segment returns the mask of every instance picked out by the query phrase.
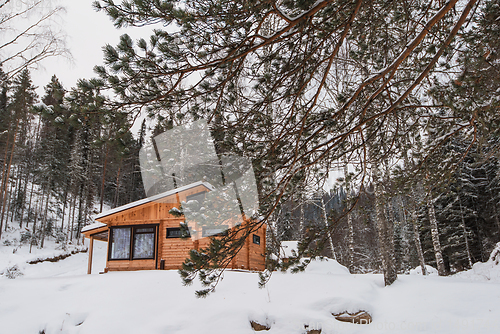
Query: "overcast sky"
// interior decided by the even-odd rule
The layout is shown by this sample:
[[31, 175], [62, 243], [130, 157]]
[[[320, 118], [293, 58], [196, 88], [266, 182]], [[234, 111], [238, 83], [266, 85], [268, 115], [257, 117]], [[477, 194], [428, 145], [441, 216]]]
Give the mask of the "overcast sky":
[[103, 58], [102, 47], [108, 44], [117, 45], [119, 40], [119, 36], [125, 33], [129, 33], [134, 41], [141, 37], [148, 40], [150, 29], [145, 28], [116, 29], [107, 15], [103, 12], [96, 12], [92, 7], [93, 0], [46, 0], [52, 4], [60, 4], [66, 8], [66, 13], [61, 14], [59, 21], [61, 30], [66, 34], [67, 45], [73, 57], [72, 61], [65, 59], [62, 57], [47, 59], [41, 65], [44, 67], [32, 73], [33, 80], [35, 85], [39, 86], [38, 92], [40, 96], [44, 93], [43, 87], [49, 82], [51, 77], [55, 74], [60, 80], [64, 87], [69, 90], [70, 88], [75, 86], [78, 79], [95, 77], [93, 70], [93, 66], [103, 64]]

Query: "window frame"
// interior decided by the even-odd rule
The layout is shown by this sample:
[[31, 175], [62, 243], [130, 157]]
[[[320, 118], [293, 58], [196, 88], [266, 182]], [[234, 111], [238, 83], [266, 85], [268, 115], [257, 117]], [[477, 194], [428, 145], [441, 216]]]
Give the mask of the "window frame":
[[[158, 236], [158, 232], [159, 224], [136, 224], [134, 225], [128, 225], [112, 226], [109, 228], [108, 255], [108, 261], [129, 261], [150, 260], [154, 260], [157, 258]], [[146, 258], [134, 258], [134, 242], [136, 234], [148, 234], [152, 232], [136, 232], [136, 229], [140, 229], [142, 228], [153, 228], [153, 256]], [[125, 258], [117, 259], [112, 258], [112, 244], [114, 229], [129, 228], [131, 232], [130, 234], [129, 247], [129, 258]]]
[[[170, 239], [181, 238], [181, 231], [180, 227], [167, 227], [166, 230], [166, 239]], [[175, 236], [169, 235], [169, 231], [179, 231], [179, 235], [177, 236]]]
[[254, 233], [252, 239], [253, 243], [253, 244], [260, 245], [261, 245], [261, 237], [259, 235], [255, 234]]

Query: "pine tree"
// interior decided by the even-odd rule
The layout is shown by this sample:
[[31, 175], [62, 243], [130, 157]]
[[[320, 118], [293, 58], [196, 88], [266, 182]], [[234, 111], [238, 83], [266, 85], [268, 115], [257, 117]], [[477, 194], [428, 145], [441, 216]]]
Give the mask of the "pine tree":
[[[12, 95], [10, 103], [8, 107], [10, 118], [7, 143], [5, 150], [2, 173], [2, 177], [0, 189], [0, 204], [1, 208], [0, 225], [0, 238], [7, 208], [7, 199], [9, 196], [9, 185], [12, 165], [16, 162], [13, 160], [16, 150], [22, 150], [26, 148], [26, 144], [31, 124], [32, 116], [30, 110], [37, 98], [35, 91], [36, 87], [32, 85], [30, 74], [28, 70], [24, 70], [13, 80], [12, 89]], [[5, 224], [5, 229], [7, 228], [7, 224]]]
[[[331, 168], [332, 161], [354, 160], [365, 168], [399, 158], [404, 150], [408, 150], [409, 138], [417, 137], [425, 126], [444, 131], [450, 123], [436, 116], [435, 123], [422, 124], [422, 117], [440, 109], [442, 104], [423, 104], [420, 93], [428, 88], [426, 78], [433, 79], [445, 67], [442, 62], [451, 57], [449, 50], [460, 28], [466, 21], [476, 2], [472, 0], [458, 8], [458, 0], [432, 2], [422, 1], [402, 2], [382, 0], [370, 1], [312, 1], [271, 3], [264, 1], [185, 1], [181, 7], [167, 1], [145, 0], [116, 2], [106, 0], [95, 2], [96, 8], [106, 11], [117, 27], [162, 23], [165, 27], [176, 26], [177, 30], [157, 29], [148, 41], [141, 39], [136, 43], [127, 35], [123, 35], [117, 47], [105, 46], [105, 66], [95, 68], [102, 79], [112, 88], [117, 97], [116, 105], [135, 112], [146, 109], [152, 113], [167, 113], [166, 119], [187, 122], [203, 117], [223, 131], [225, 149], [251, 157], [256, 174], [262, 215], [269, 220], [275, 216], [273, 212], [292, 197], [302, 174], [314, 174]], [[388, 285], [395, 280], [395, 268], [389, 263], [393, 254], [391, 224], [385, 223], [384, 193], [377, 179], [377, 216], [382, 236], [381, 243], [388, 245], [384, 251]], [[173, 106], [180, 106], [172, 119]], [[331, 89], [340, 85], [341, 89], [333, 94]], [[331, 228], [323, 226], [322, 236]], [[472, 120], [469, 114], [462, 123]]]

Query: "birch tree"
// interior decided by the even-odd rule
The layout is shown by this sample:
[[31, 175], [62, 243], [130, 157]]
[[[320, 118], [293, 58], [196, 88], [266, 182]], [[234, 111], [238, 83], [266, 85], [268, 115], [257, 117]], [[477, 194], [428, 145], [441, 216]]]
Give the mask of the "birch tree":
[[8, 77], [11, 78], [15, 76], [25, 69], [34, 68], [43, 60], [50, 57], [62, 56], [69, 57], [70, 54], [66, 47], [64, 35], [58, 27], [58, 17], [64, 10], [62, 6], [52, 5], [57, 1], [45, 0], [0, 0], [0, 67], [3, 67]]

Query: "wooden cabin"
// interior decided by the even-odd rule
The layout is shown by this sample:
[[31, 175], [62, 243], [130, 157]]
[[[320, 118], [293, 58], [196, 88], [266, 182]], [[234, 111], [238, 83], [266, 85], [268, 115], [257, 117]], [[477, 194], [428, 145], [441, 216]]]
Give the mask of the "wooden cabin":
[[[179, 269], [189, 254], [190, 250], [206, 247], [210, 242], [210, 237], [203, 237], [202, 228], [198, 231], [200, 238], [180, 238], [180, 224], [184, 222], [184, 217], [170, 213], [173, 208], [179, 208], [180, 203], [198, 198], [213, 189], [211, 185], [205, 182], [198, 182], [168, 191], [158, 195], [140, 200], [99, 214], [95, 217], [96, 223], [85, 227], [82, 232], [90, 241], [88, 274], [92, 271], [93, 240], [107, 241], [108, 247], [107, 258], [105, 271], [151, 270], [158, 269]], [[265, 242], [266, 226], [262, 227], [247, 238], [245, 245], [231, 262], [231, 269], [241, 269], [259, 271], [265, 270]]]

